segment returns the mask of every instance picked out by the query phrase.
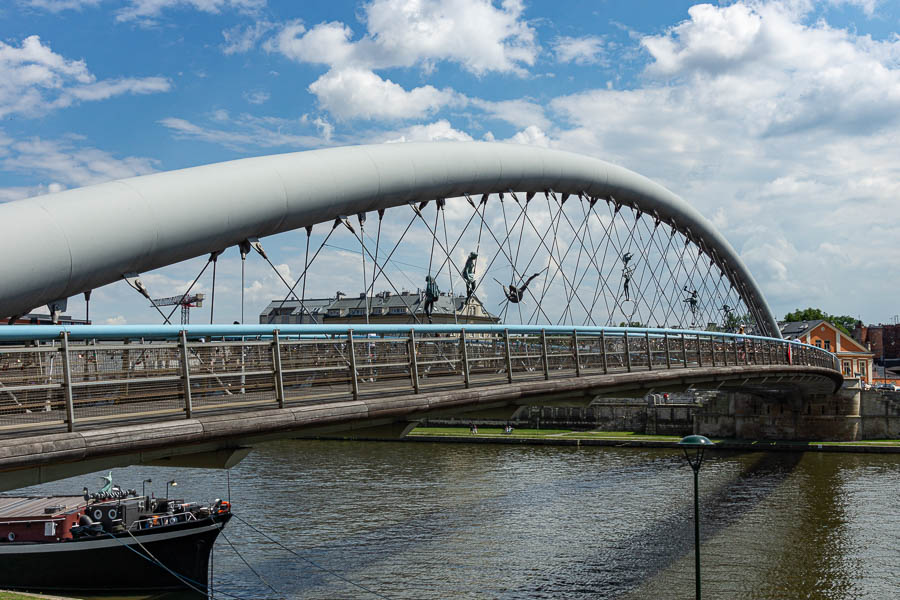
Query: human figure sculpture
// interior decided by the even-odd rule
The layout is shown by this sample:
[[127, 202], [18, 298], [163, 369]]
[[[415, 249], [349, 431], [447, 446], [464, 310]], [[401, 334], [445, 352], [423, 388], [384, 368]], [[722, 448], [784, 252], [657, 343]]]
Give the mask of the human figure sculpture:
[[517, 288], [515, 285], [509, 285], [505, 293], [507, 300], [512, 303], [519, 303], [522, 299], [527, 288], [531, 281], [537, 277], [541, 272], [537, 272], [530, 276], [525, 282], [525, 283]]
[[633, 256], [631, 252], [627, 252], [622, 255], [623, 268], [622, 269], [623, 284], [624, 298], [626, 301], [630, 301], [630, 283], [635, 269], [627, 265]]
[[478, 254], [475, 252], [471, 252], [462, 270], [462, 276], [466, 286], [466, 303], [470, 300], [475, 290], [476, 286], [475, 271]]
[[[688, 304], [692, 314], [696, 318], [696, 313], [698, 302], [698, 293], [696, 289], [695, 289], [690, 292], [688, 297], [682, 300]], [[688, 291], [687, 286], [684, 286], [684, 291]]]
[[429, 323], [433, 323], [432, 316], [434, 303], [438, 299], [440, 292], [435, 280], [430, 275], [426, 277], [425, 299], [423, 306], [424, 313], [427, 318]]

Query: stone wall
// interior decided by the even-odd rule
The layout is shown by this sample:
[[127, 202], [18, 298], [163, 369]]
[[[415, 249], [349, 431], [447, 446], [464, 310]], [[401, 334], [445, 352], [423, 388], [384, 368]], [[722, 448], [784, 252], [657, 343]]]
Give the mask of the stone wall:
[[860, 407], [862, 421], [862, 439], [900, 439], [900, 392], [862, 391]]
[[[761, 397], [743, 393], [706, 391], [680, 394], [664, 399], [659, 395], [637, 398], [596, 399], [588, 407], [521, 407], [509, 421], [516, 428], [624, 431], [651, 434], [681, 436], [696, 433], [718, 438], [774, 440], [849, 441], [865, 439], [900, 439], [900, 392], [861, 391], [854, 388], [844, 388], [834, 396], [791, 397], [785, 396]], [[424, 424], [461, 426], [469, 423], [466, 419], [427, 420]], [[480, 426], [502, 426], [505, 422], [477, 419]]]

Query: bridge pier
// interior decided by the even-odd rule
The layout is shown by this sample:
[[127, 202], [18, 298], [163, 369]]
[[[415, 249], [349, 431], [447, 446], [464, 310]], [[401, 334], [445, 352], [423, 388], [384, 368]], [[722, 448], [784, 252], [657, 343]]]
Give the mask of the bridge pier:
[[707, 402], [695, 415], [695, 433], [716, 437], [765, 440], [814, 440], [853, 441], [861, 439], [860, 390], [842, 389], [834, 394], [805, 394], [800, 391], [758, 394], [743, 392], [730, 392], [718, 394]]

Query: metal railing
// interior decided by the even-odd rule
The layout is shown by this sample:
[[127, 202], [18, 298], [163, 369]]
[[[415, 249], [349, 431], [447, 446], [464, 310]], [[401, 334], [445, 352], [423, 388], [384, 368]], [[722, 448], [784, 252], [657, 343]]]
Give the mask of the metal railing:
[[779, 339], [716, 332], [629, 328], [444, 325], [352, 325], [215, 326], [21, 326], [0, 328], [0, 431], [64, 426], [72, 432], [78, 424], [142, 418], [190, 418], [199, 413], [239, 407], [285, 406], [387, 394], [422, 393], [432, 389], [511, 383], [521, 381], [667, 369], [762, 365], [804, 365], [840, 371], [834, 355], [824, 349]]

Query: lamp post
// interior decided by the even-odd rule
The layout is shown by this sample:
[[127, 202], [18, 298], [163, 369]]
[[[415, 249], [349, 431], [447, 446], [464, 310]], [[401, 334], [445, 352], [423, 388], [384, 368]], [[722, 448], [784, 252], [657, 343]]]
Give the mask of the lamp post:
[[145, 496], [145, 485], [148, 483], [152, 483], [152, 479], [148, 478], [149, 479], [144, 479], [142, 482], [142, 496]]
[[177, 487], [178, 483], [174, 480], [171, 480], [166, 482], [166, 499], [168, 502], [169, 496], [169, 488], [170, 484], [173, 487]]
[[707, 437], [700, 435], [690, 435], [683, 438], [678, 444], [683, 449], [685, 457], [693, 470], [694, 480], [694, 521], [695, 543], [695, 578], [696, 600], [701, 600], [700, 557], [699, 510], [698, 475], [702, 462], [705, 449], [714, 445]]

